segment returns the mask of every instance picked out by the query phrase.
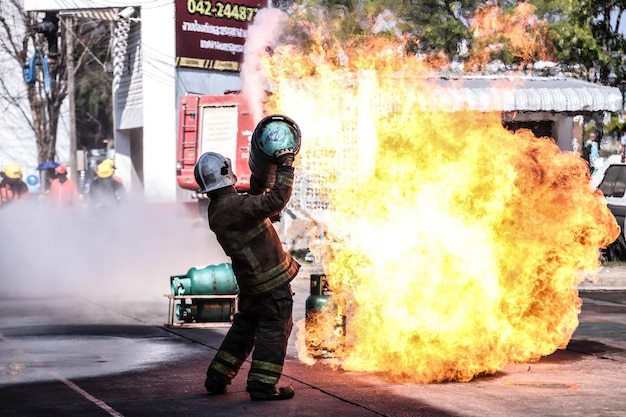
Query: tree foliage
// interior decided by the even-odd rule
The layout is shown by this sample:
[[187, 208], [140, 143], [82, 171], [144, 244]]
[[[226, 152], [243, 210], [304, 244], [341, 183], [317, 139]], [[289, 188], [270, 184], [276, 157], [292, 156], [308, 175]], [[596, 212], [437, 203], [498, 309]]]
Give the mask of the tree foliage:
[[427, 0], [423, 1], [407, 0], [398, 3], [398, 11], [406, 21], [410, 34], [408, 51], [417, 53], [441, 51], [452, 57], [459, 55], [462, 51], [459, 50], [460, 44], [471, 37], [469, 22], [472, 13], [482, 2], [475, 0], [452, 1], [448, 0]]
[[[573, 75], [606, 84], [619, 83], [626, 81], [625, 58], [626, 41], [620, 30], [623, 12], [626, 8], [626, 0], [543, 0], [486, 2], [475, 0], [311, 0], [290, 2], [284, 0], [280, 2], [284, 7], [294, 3], [310, 10], [324, 8], [323, 22], [336, 31], [332, 34], [336, 40], [350, 42], [369, 36], [398, 36], [404, 40], [406, 52], [426, 56], [445, 56], [449, 62], [460, 62], [465, 71], [485, 71], [490, 64], [499, 63], [507, 70], [527, 68], [537, 61], [553, 61], [559, 63], [561, 69]], [[374, 29], [384, 13], [393, 15], [394, 25], [389, 17], [386, 30], [374, 33]], [[308, 12], [319, 17], [320, 11]]]
[[75, 88], [75, 97], [77, 141], [77, 147], [87, 149], [102, 148], [104, 140], [113, 138], [112, 76], [111, 72], [107, 71], [107, 66], [111, 59], [109, 23], [104, 21], [95, 21], [87, 19], [79, 19], [75, 25], [77, 39], [74, 56], [76, 65]]
[[582, 64], [587, 70], [591, 70], [590, 77], [593, 81], [598, 81], [604, 84], [619, 83], [626, 79], [626, 74], [624, 70], [624, 55], [626, 51], [626, 39], [620, 29], [623, 14], [626, 9], [626, 0], [580, 0], [571, 2], [571, 7], [562, 15], [560, 20], [554, 22], [551, 26], [553, 38], [557, 41], [559, 46], [556, 60], [569, 65]]

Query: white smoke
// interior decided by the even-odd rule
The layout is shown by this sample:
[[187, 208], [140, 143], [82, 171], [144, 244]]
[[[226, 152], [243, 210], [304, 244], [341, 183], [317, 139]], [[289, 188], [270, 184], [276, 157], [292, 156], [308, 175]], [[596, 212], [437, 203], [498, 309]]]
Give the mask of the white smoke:
[[244, 57], [241, 68], [242, 93], [248, 97], [249, 102], [254, 120], [257, 122], [263, 118], [263, 102], [266, 92], [269, 88], [266, 75], [261, 64], [262, 56], [268, 53], [268, 49], [275, 47], [279, 37], [283, 26], [287, 20], [287, 14], [279, 9], [273, 8], [262, 8], [256, 16], [252, 24], [249, 26], [246, 41], [244, 45]]
[[206, 223], [197, 216], [168, 205], [134, 203], [128, 207], [111, 213], [106, 217], [96, 216], [86, 208], [80, 215], [52, 211], [43, 201], [29, 201], [0, 208], [0, 236], [2, 240], [0, 255], [0, 297], [15, 297], [82, 296], [91, 299], [112, 298], [116, 299], [167, 300], [164, 296], [170, 292], [170, 276], [184, 274], [193, 266], [209, 265], [229, 261]]

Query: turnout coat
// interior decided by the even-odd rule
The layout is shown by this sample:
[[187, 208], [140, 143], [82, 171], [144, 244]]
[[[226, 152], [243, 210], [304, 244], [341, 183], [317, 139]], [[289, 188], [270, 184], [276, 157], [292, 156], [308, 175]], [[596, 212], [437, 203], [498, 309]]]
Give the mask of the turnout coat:
[[294, 178], [294, 168], [289, 166], [277, 166], [276, 181], [269, 192], [256, 195], [238, 194], [233, 186], [219, 189], [209, 194], [211, 200], [208, 210], [209, 225], [227, 255], [231, 258], [233, 270], [242, 294], [258, 296], [269, 293], [293, 280], [301, 266], [284, 250], [279, 237], [270, 220], [271, 217], [277, 214], [285, 207], [291, 196]]

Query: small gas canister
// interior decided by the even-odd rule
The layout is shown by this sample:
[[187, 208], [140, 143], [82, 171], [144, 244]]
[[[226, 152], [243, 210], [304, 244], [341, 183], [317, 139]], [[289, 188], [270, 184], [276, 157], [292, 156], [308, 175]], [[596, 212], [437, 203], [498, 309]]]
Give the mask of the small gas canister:
[[346, 324], [345, 307], [329, 289], [326, 274], [312, 274], [310, 277], [311, 291], [306, 300], [305, 333], [305, 342], [309, 355], [318, 358], [329, 358], [341, 356], [345, 345], [345, 336]]

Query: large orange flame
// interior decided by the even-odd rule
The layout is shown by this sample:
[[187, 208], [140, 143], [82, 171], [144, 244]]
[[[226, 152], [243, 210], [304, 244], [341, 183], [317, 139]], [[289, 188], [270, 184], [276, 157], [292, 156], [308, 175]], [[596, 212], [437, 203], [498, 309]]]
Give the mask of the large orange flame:
[[[324, 267], [337, 297], [347, 310], [347, 338], [342, 365], [345, 369], [382, 372], [393, 379], [418, 382], [467, 381], [478, 375], [493, 373], [507, 363], [531, 361], [565, 347], [577, 326], [581, 303], [577, 291], [580, 271], [598, 268], [598, 249], [615, 239], [619, 229], [602, 196], [590, 190], [587, 167], [576, 153], [561, 152], [550, 138], [536, 138], [528, 131], [513, 133], [503, 128], [500, 114], [445, 110], [453, 90], [444, 97], [425, 78], [418, 78], [425, 64], [415, 57], [406, 57], [395, 42], [361, 40], [359, 45], [334, 44], [330, 42], [287, 43], [277, 47], [263, 62], [273, 93], [267, 104], [269, 111], [287, 114], [296, 120], [304, 133], [297, 174], [325, 209], [323, 222], [329, 237], [318, 246], [325, 249]], [[314, 40], [323, 30], [307, 31]]]
[[510, 54], [508, 58], [521, 65], [528, 64], [538, 60], [550, 60], [555, 53], [554, 49], [548, 40], [548, 26], [546, 21], [540, 19], [535, 15], [536, 7], [530, 3], [520, 2], [507, 14], [498, 6], [491, 4], [487, 4], [477, 9], [470, 26], [473, 33], [471, 58], [468, 63], [467, 68], [482, 68], [491, 60], [497, 58], [503, 53]]

